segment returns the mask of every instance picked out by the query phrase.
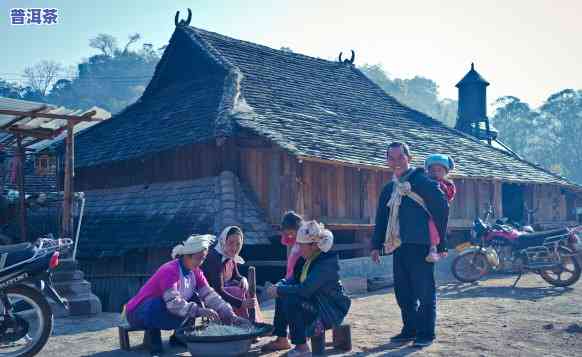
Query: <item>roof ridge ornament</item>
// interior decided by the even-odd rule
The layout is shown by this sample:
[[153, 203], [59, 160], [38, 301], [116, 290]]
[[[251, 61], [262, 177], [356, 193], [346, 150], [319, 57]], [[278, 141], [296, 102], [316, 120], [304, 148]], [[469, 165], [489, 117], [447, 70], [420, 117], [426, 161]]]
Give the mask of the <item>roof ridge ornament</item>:
[[351, 57], [349, 60], [347, 59], [342, 60], [343, 51], [342, 53], [341, 51], [338, 58], [338, 62], [344, 64], [349, 65], [353, 65], [355, 58], [355, 51], [353, 50], [351, 50]]
[[188, 16], [186, 20], [179, 20], [179, 11], [176, 12], [175, 17], [175, 25], [176, 27], [183, 26], [189, 26], [192, 18], [192, 12], [190, 8], [188, 8]]

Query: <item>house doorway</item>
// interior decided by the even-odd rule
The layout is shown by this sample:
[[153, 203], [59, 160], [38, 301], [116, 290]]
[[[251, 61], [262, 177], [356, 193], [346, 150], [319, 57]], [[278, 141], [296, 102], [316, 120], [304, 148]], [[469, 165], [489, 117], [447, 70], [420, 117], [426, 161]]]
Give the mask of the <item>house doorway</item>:
[[524, 187], [520, 185], [515, 184], [511, 184], [504, 183], [502, 186], [502, 215], [510, 220], [510, 221], [518, 223], [522, 223], [525, 217], [524, 214]]

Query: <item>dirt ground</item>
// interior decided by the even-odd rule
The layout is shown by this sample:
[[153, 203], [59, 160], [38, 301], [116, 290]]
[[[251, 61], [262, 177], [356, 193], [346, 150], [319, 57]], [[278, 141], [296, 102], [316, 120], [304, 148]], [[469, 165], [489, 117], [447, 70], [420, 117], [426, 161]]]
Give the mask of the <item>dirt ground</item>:
[[[328, 347], [328, 356], [517, 356], [582, 356], [582, 282], [571, 288], [553, 288], [535, 275], [529, 275], [523, 279], [515, 290], [511, 289], [512, 277], [496, 277], [476, 284], [442, 283], [439, 288], [438, 340], [434, 345], [421, 351], [407, 346], [399, 347], [388, 344], [389, 337], [399, 331], [401, 325], [399, 312], [392, 289], [385, 290], [353, 298], [353, 305], [347, 320], [352, 326], [353, 351], [344, 353]], [[115, 356], [149, 356], [140, 346], [141, 333], [134, 333], [131, 338], [132, 346], [138, 346], [129, 352], [119, 350], [116, 325], [118, 314], [102, 314], [93, 318], [69, 318], [56, 321], [54, 334], [40, 356], [82, 356], [106, 357]], [[187, 356], [184, 350], [168, 350], [166, 356]], [[272, 303], [265, 306], [266, 319], [271, 320], [273, 311]], [[249, 356], [259, 356], [258, 347], [269, 339], [264, 338]], [[284, 352], [261, 355], [268, 357], [283, 356]]]

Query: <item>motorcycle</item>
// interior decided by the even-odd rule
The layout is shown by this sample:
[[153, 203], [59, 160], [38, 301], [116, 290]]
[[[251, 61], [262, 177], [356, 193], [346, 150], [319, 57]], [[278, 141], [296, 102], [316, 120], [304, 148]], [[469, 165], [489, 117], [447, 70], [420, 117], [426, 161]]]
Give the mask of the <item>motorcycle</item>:
[[53, 324], [53, 314], [48, 301], [43, 293], [68, 310], [68, 303], [62, 299], [53, 287], [52, 276], [54, 269], [58, 266], [60, 254], [71, 247], [74, 242], [70, 239], [57, 239], [39, 238], [35, 244], [23, 243], [14, 245], [0, 246], [0, 357], [22, 357], [34, 356], [43, 348], [52, 332]]
[[[515, 245], [520, 236], [524, 236], [523, 240], [532, 235], [526, 236], [525, 235], [534, 232], [531, 226], [522, 226], [503, 219], [496, 220], [494, 224], [490, 225], [484, 222], [480, 221], [475, 221], [473, 227], [473, 232], [483, 232], [484, 245], [493, 247], [498, 255], [500, 261], [500, 265], [494, 269], [499, 272], [505, 272], [516, 273], [513, 264], [513, 260]], [[566, 230], [552, 231], [558, 235], [566, 233]], [[476, 235], [472, 235], [472, 239], [477, 239]]]
[[524, 273], [531, 272], [538, 274], [547, 282], [555, 286], [563, 287], [572, 285], [580, 279], [582, 268], [578, 256], [582, 250], [582, 244], [579, 236], [582, 231], [582, 226], [534, 233], [526, 233], [507, 226], [486, 224], [480, 219], [476, 219], [471, 230], [471, 242], [462, 243], [456, 248], [459, 254], [454, 260], [452, 266], [452, 272], [456, 279], [462, 282], [475, 282], [493, 271], [500, 271], [509, 266], [513, 271], [519, 274], [513, 285], [515, 287]]

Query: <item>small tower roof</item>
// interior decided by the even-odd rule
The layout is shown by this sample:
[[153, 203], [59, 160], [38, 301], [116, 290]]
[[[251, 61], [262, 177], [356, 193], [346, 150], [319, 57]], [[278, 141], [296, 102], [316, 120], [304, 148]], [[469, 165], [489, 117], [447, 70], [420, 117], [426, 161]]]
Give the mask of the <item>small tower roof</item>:
[[471, 83], [480, 83], [486, 85], [484, 86], [488, 86], [490, 83], [485, 80], [474, 68], [474, 63], [471, 63], [471, 68], [469, 72], [462, 78], [462, 80], [457, 83], [456, 86], [458, 88], [464, 85]]

